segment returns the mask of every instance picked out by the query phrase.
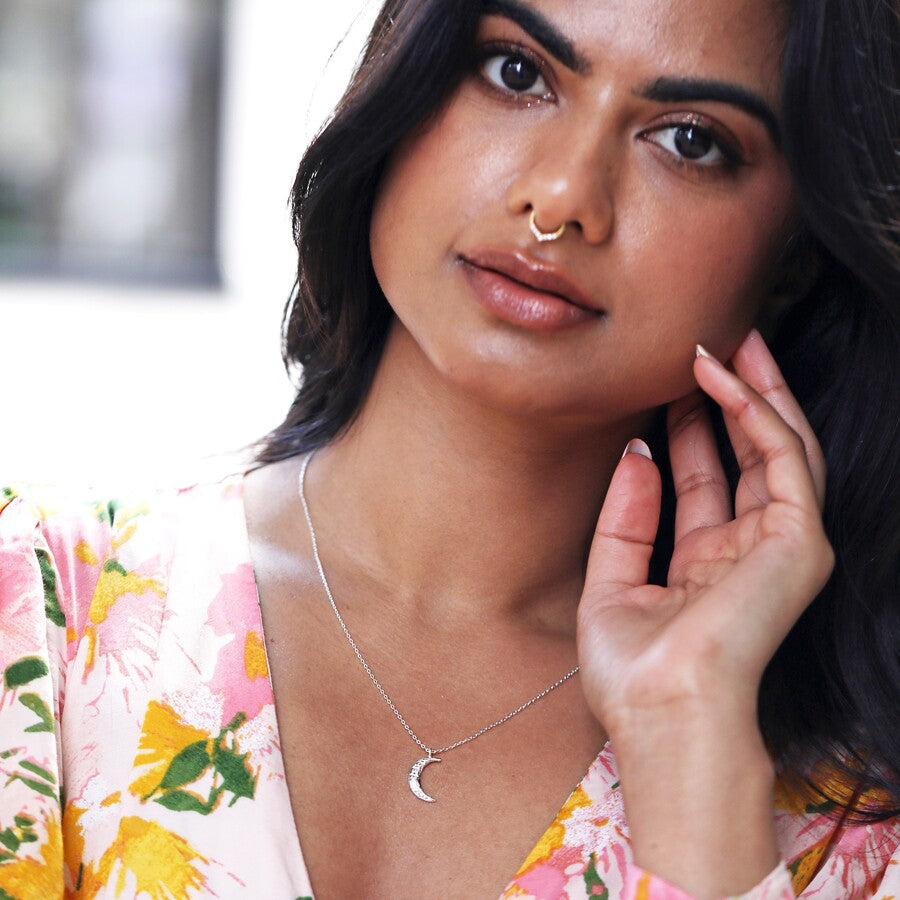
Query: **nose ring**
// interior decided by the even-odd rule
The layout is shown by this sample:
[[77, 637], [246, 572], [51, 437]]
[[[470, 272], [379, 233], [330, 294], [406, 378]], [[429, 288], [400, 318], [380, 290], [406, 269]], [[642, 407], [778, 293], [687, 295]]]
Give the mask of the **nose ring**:
[[532, 208], [529, 219], [529, 227], [533, 235], [538, 242], [548, 242], [557, 240], [562, 237], [566, 229], [566, 223], [561, 224], [557, 230], [552, 232], [545, 232], [540, 229], [536, 222], [536, 210]]

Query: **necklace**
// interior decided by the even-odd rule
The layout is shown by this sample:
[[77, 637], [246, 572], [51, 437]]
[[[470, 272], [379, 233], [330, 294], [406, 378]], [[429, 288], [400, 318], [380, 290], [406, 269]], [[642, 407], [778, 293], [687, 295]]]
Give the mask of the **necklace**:
[[347, 640], [367, 675], [386, 703], [412, 739], [427, 755], [416, 760], [408, 772], [408, 784], [413, 794], [423, 801], [434, 802], [434, 798], [425, 793], [420, 784], [421, 773], [429, 764], [442, 761], [436, 754], [446, 753], [472, 741], [508, 721], [544, 697], [574, 676], [581, 668], [577, 666], [536, 695], [505, 715], [468, 736], [444, 747], [434, 748], [425, 744], [413, 730], [380, 683], [359, 648], [339, 611], [328, 583], [319, 552], [316, 534], [305, 492], [305, 478], [308, 465], [314, 454], [314, 450], [304, 459], [299, 475], [299, 494], [309, 532], [314, 559], [320, 580], [333, 612]]

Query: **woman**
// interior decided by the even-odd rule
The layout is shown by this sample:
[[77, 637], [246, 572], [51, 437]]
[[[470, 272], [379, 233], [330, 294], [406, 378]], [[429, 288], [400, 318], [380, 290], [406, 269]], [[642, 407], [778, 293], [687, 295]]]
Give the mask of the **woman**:
[[[787, 896], [889, 896], [900, 884], [896, 725], [896, 452], [896, 177], [896, 10], [883, 3], [624, 2], [394, 0], [384, 6], [349, 92], [302, 162], [293, 194], [299, 282], [285, 320], [286, 361], [304, 369], [295, 404], [246, 477], [134, 504], [97, 504], [86, 514], [8, 503], [2, 515], [5, 613], [4, 772], [0, 885], [11, 896], [83, 895], [380, 897]], [[786, 384], [759, 330], [772, 336], [789, 376]], [[858, 396], [878, 389], [884, 403], [862, 409]]]

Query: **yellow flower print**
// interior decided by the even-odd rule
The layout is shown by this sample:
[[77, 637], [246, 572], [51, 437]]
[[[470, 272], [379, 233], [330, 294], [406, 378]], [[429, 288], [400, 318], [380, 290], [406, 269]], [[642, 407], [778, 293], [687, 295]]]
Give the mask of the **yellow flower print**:
[[[114, 551], [117, 551], [133, 537], [137, 529], [137, 521], [129, 521], [121, 530], [113, 534], [111, 540], [111, 546]], [[124, 514], [119, 514], [116, 519], [116, 525], [121, 524], [124, 518]]]
[[128, 572], [116, 559], [108, 559], [103, 566], [88, 611], [88, 622], [85, 628], [83, 637], [87, 644], [85, 672], [90, 674], [96, 662], [97, 650], [97, 625], [106, 621], [113, 606], [122, 597], [130, 594], [139, 596], [152, 592], [162, 599], [165, 595], [165, 591], [159, 579], [141, 576], [134, 572]]
[[147, 706], [137, 754], [134, 761], [134, 767], [152, 766], [129, 786], [130, 793], [142, 798], [153, 792], [161, 782], [173, 759], [191, 745], [201, 741], [207, 741], [211, 738], [206, 732], [185, 723], [170, 705], [153, 700]]
[[[891, 799], [888, 794], [877, 789], [866, 792], [860, 792], [858, 779], [849, 772], [841, 769], [829, 762], [822, 762], [814, 767], [806, 783], [789, 781], [783, 778], [776, 779], [775, 792], [775, 809], [799, 815], [829, 812], [840, 806], [851, 806], [857, 809], [873, 810], [890, 805]], [[852, 771], [853, 761], [847, 761]]]
[[105, 885], [98, 880], [93, 863], [85, 863], [85, 848], [84, 831], [80, 821], [86, 810], [70, 802], [64, 810], [62, 828], [64, 839], [64, 854], [67, 888], [74, 891], [80, 896], [86, 898], [96, 897]]
[[83, 539], [74, 546], [74, 554], [77, 559], [83, 563], [90, 566], [98, 566], [99, 560], [94, 550], [86, 540]]
[[14, 897], [18, 900], [45, 900], [50, 897], [60, 897], [63, 892], [63, 845], [61, 828], [58, 820], [54, 817], [46, 821], [46, 840], [40, 848], [40, 858], [26, 857], [0, 865], [0, 895]]
[[565, 836], [565, 822], [569, 819], [576, 809], [590, 805], [591, 800], [580, 785], [570, 796], [552, 824], [551, 824], [513, 878], [518, 878], [523, 875], [537, 863], [549, 859], [556, 851], [562, 847]]
[[247, 631], [244, 649], [244, 665], [247, 676], [251, 679], [268, 677], [268, 667], [264, 645], [258, 634], [254, 631]]
[[[215, 809], [226, 792], [232, 795], [229, 806], [242, 797], [254, 798], [258, 773], [252, 770], [248, 761], [250, 754], [239, 751], [236, 734], [248, 717], [241, 711], [213, 737], [201, 730], [185, 724], [169, 705], [152, 701], [148, 708], [134, 766], [151, 765], [151, 770], [131, 783], [129, 790], [143, 801], [153, 799], [168, 809], [208, 815]], [[197, 793], [197, 788], [206, 792], [205, 797]]]
[[160, 597], [164, 597], [164, 591], [158, 579], [142, 577], [136, 573], [127, 571], [118, 561], [111, 559], [104, 564], [89, 608], [89, 620], [96, 625], [105, 621], [111, 608], [119, 598], [127, 594], [141, 595], [152, 590]]
[[98, 868], [98, 882], [108, 888], [116, 874], [114, 890], [116, 897], [127, 887], [130, 873], [136, 881], [134, 888], [136, 894], [145, 894], [154, 900], [188, 900], [191, 891], [206, 887], [206, 879], [194, 863], [198, 861], [208, 863], [207, 859], [199, 854], [185, 839], [155, 823], [131, 816], [122, 819], [116, 839], [103, 855]]
[[812, 846], [806, 849], [797, 857], [789, 862], [789, 867], [793, 889], [798, 895], [809, 885], [818, 870], [819, 864], [826, 850], [832, 845], [832, 835], [828, 835]]

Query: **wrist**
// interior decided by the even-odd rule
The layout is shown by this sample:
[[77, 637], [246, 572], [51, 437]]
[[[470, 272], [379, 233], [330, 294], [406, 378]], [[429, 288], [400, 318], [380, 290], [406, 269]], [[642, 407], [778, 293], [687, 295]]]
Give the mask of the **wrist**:
[[753, 887], [771, 872], [778, 860], [773, 817], [774, 767], [765, 749], [754, 716], [739, 714], [734, 710], [681, 708], [678, 716], [632, 711], [610, 737], [620, 773], [622, 794], [636, 863], [697, 897], [712, 897], [740, 893]]

